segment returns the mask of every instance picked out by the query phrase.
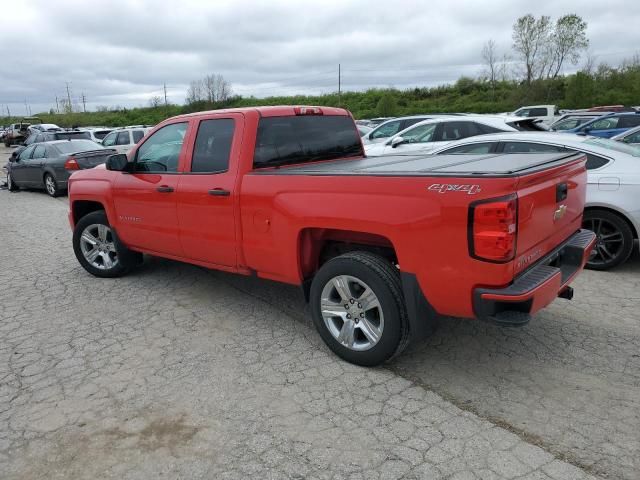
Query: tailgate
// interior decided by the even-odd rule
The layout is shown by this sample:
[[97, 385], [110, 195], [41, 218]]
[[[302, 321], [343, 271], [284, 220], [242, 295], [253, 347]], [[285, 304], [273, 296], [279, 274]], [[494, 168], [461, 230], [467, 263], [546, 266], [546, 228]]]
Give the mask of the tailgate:
[[587, 157], [579, 153], [573, 161], [539, 172], [530, 173], [521, 177], [517, 183], [518, 205], [518, 221], [517, 252], [514, 267], [514, 275], [520, 272], [552, 250], [580, 228], [586, 195], [587, 175], [585, 166]]
[[80, 169], [87, 169], [92, 168], [98, 165], [105, 163], [108, 157], [116, 153], [116, 150], [110, 149], [103, 149], [99, 150], [77, 153], [71, 155], [75, 158]]

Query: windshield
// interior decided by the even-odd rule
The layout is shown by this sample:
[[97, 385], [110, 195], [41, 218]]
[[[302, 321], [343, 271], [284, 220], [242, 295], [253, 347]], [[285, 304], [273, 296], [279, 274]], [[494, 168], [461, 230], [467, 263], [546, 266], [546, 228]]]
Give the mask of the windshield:
[[600, 138], [590, 138], [584, 141], [585, 144], [597, 146], [605, 149], [625, 153], [631, 155], [635, 157], [640, 157], [640, 148], [612, 140], [608, 139]]
[[270, 117], [262, 118], [259, 123], [254, 159], [254, 164], [256, 168], [289, 164], [294, 164], [364, 155], [361, 140], [352, 118], [347, 116], [332, 116], [314, 115], [304, 116], [299, 115], [295, 116]]
[[89, 140], [72, 140], [65, 142], [57, 143], [53, 146], [61, 153], [64, 154], [68, 154], [87, 151], [98, 150], [103, 149], [101, 145]]

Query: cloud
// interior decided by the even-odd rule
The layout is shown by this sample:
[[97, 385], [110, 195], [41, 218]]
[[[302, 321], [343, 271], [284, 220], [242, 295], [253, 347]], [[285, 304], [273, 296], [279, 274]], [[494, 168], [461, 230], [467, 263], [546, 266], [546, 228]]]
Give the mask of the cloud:
[[90, 108], [100, 105], [141, 105], [152, 96], [161, 94], [166, 82], [171, 102], [182, 102], [188, 83], [209, 73], [220, 73], [232, 84], [236, 93], [260, 97], [283, 94], [328, 92], [337, 90], [337, 64], [341, 63], [344, 90], [360, 90], [373, 87], [430, 86], [454, 81], [461, 75], [477, 75], [481, 68], [481, 47], [486, 40], [493, 37], [501, 52], [510, 52], [512, 24], [517, 17], [526, 13], [556, 17], [575, 11], [589, 23], [590, 51], [598, 60], [615, 64], [632, 55], [638, 44], [637, 28], [619, 28], [640, 23], [640, 2], [612, 0], [605, 4], [572, 0], [540, 0], [533, 4], [527, 0], [455, 0], [437, 3], [414, 0], [400, 0], [390, 3], [368, 0], [297, 1], [293, 0], [252, 1], [132, 1], [89, 2], [62, 0], [53, 4], [49, 1], [13, 2], [10, 15], [0, 17], [0, 42], [3, 46], [3, 60], [0, 64], [0, 104], [9, 105], [13, 113], [23, 114], [25, 99], [36, 112], [55, 106], [55, 97], [65, 97], [67, 81], [75, 98], [85, 93]]

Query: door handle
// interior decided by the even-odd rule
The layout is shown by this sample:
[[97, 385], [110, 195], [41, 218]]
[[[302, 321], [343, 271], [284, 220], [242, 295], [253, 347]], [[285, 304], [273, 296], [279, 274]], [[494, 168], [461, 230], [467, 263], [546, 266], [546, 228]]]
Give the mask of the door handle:
[[159, 186], [156, 190], [161, 193], [169, 193], [174, 192], [174, 188], [169, 186], [165, 186], [167, 185], [163, 186]]
[[230, 191], [219, 188], [215, 188], [208, 191], [209, 195], [216, 196], [226, 196], [224, 197], [230, 196]]

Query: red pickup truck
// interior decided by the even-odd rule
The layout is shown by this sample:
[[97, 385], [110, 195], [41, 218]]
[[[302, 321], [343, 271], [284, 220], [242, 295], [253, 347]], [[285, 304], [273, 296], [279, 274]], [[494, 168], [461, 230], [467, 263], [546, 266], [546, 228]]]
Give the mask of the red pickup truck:
[[429, 334], [438, 315], [485, 319], [505, 325], [521, 325], [558, 296], [571, 298], [570, 282], [582, 270], [594, 244], [594, 233], [580, 229], [586, 188], [585, 155], [579, 154], [404, 156], [366, 158], [353, 118], [347, 110], [321, 107], [267, 107], [212, 111], [174, 117], [158, 125], [128, 155], [112, 155], [104, 166], [74, 173], [69, 182], [70, 214], [74, 251], [83, 268], [100, 278], [120, 276], [142, 261], [143, 252], [198, 265], [302, 286], [318, 331], [329, 347], [342, 358], [359, 365], [376, 365], [401, 352], [410, 340]]

